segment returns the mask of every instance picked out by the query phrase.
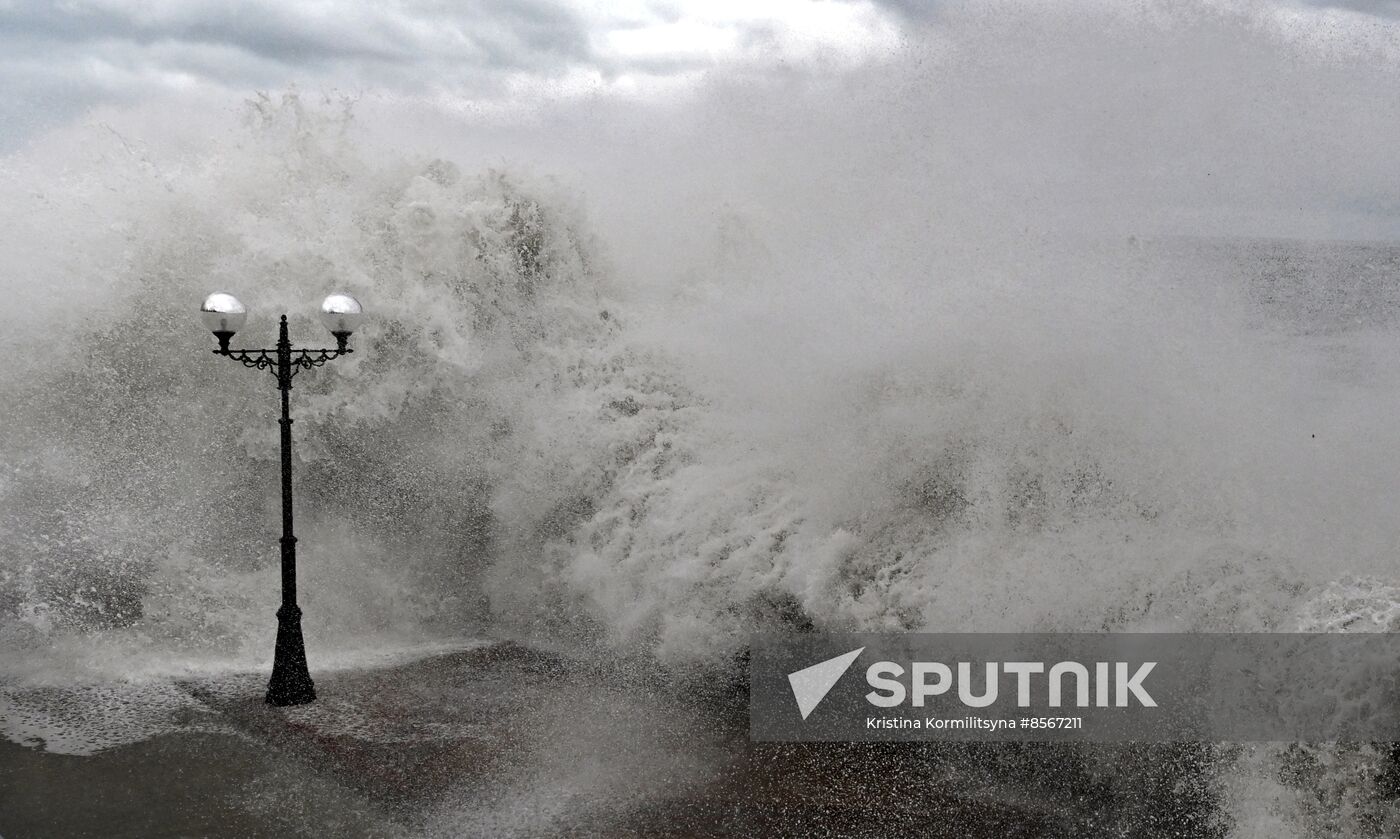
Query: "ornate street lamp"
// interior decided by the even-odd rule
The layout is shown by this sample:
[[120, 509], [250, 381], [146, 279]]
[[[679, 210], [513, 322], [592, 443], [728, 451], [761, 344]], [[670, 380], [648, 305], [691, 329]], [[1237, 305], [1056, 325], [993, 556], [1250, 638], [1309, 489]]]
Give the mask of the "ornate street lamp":
[[321, 319], [337, 340], [337, 349], [293, 350], [289, 339], [286, 315], [281, 316], [279, 339], [274, 350], [229, 350], [229, 341], [247, 320], [246, 307], [229, 293], [215, 293], [206, 298], [201, 308], [201, 318], [218, 340], [220, 346], [213, 353], [239, 361], [246, 367], [272, 371], [281, 393], [281, 467], [283, 534], [280, 540], [281, 556], [282, 602], [277, 612], [278, 626], [273, 669], [265, 702], [278, 706], [298, 705], [315, 701], [314, 685], [308, 670], [300, 621], [301, 611], [296, 602], [296, 540], [293, 529], [292, 461], [291, 419], [289, 415], [289, 395], [293, 378], [300, 370], [318, 367], [341, 355], [350, 353], [348, 339], [363, 317], [361, 305], [348, 294], [331, 294], [322, 304]]

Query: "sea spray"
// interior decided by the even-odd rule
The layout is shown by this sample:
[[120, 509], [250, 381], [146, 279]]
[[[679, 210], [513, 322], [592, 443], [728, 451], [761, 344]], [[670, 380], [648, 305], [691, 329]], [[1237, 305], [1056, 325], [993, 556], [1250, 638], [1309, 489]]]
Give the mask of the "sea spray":
[[[691, 117], [669, 120], [602, 102], [597, 121], [560, 107], [532, 147], [586, 184], [587, 195], [459, 149], [431, 155], [397, 129], [403, 103], [311, 106], [300, 96], [253, 97], [242, 128], [116, 113], [61, 132], [4, 164], [6, 287], [4, 390], [9, 419], [0, 435], [0, 633], [27, 675], [262, 659], [272, 623], [275, 433], [269, 384], [220, 364], [193, 313], [205, 292], [234, 290], [255, 312], [238, 343], [265, 341], [276, 313], [289, 312], [298, 342], [324, 337], [309, 312], [328, 290], [350, 289], [373, 315], [349, 364], [299, 378], [295, 392], [308, 644], [326, 650], [387, 636], [491, 625], [571, 638], [707, 674], [729, 673], [753, 630], [1235, 630], [1390, 625], [1397, 439], [1393, 247], [1252, 241], [1247, 235], [1379, 235], [1347, 195], [1385, 197], [1394, 169], [1372, 138], [1395, 134], [1385, 39], [1371, 35], [1313, 49], [1296, 26], [1252, 6], [1087, 16], [1001, 6], [984, 16], [954, 6], [910, 51], [849, 75], [751, 85], [722, 79], [696, 93]], [[1374, 751], [1182, 749], [977, 752], [964, 765], [993, 768], [1053, 795], [1092, 789], [1126, 835], [1201, 835], [1196, 819], [1225, 803], [1218, 829], [1249, 835], [1281, 813], [1299, 834], [1384, 835], [1393, 821], [1386, 755]], [[646, 149], [627, 142], [641, 124], [651, 131]]]
[[[219, 367], [205, 335], [190, 326], [187, 301], [209, 287], [235, 290], [254, 308], [238, 345], [267, 343], [276, 315], [288, 311], [298, 343], [326, 341], [305, 303], [326, 287], [346, 288], [372, 302], [375, 318], [356, 338], [357, 354], [338, 368], [297, 377], [294, 400], [308, 611], [321, 610], [323, 631], [406, 632], [411, 623], [461, 625], [483, 615], [471, 584], [494, 536], [490, 488], [523, 449], [501, 441], [532, 421], [531, 395], [544, 404], [569, 381], [569, 368], [616, 332], [585, 235], [566, 203], [542, 201], [504, 172], [463, 175], [449, 162], [425, 160], [378, 169], [360, 160], [343, 139], [344, 115], [308, 109], [292, 95], [252, 102], [246, 145], [181, 159], [111, 213], [110, 225], [125, 231], [79, 324], [43, 338], [57, 350], [8, 373], [14, 421], [6, 429], [4, 606], [8, 625], [42, 633], [132, 627], [185, 645], [212, 642], [227, 652], [241, 649], [273, 543], [261, 527], [273, 513], [275, 434], [269, 381]], [[9, 186], [18, 197], [27, 185], [17, 177]], [[355, 568], [356, 585], [339, 586]]]

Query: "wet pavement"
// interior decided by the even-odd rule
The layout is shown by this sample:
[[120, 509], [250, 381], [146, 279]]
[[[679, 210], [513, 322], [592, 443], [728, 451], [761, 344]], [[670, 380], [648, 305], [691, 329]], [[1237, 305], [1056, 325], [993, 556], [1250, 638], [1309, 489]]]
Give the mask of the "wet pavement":
[[0, 741], [0, 834], [7, 839], [54, 836], [601, 836], [605, 837], [810, 836], [1080, 837], [1096, 833], [1078, 808], [1045, 804], [1056, 796], [1027, 792], [1028, 783], [1002, 753], [1000, 771], [969, 776], [967, 758], [912, 744], [756, 744], [749, 742], [741, 687], [692, 692], [649, 673], [610, 670], [506, 642], [390, 666], [316, 674], [318, 702], [295, 708], [272, 708], [261, 701], [266, 676], [249, 673], [180, 683], [200, 707], [185, 728], [78, 757]]

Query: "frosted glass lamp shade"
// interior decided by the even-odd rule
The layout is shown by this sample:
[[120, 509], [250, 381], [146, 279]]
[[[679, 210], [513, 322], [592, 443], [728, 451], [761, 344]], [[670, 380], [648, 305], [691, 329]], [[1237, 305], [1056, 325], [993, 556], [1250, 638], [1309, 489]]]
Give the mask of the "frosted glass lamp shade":
[[327, 329], [338, 337], [351, 334], [357, 329], [363, 318], [363, 309], [355, 297], [342, 293], [336, 293], [327, 297], [322, 304], [320, 318]]
[[220, 292], [209, 295], [200, 307], [201, 318], [206, 327], [215, 334], [224, 333], [231, 335], [241, 329], [247, 318], [247, 308], [232, 294]]

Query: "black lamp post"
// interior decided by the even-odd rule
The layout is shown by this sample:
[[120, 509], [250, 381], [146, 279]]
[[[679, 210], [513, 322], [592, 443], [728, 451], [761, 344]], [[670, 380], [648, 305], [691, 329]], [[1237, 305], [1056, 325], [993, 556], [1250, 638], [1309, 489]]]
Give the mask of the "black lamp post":
[[291, 419], [289, 415], [289, 394], [294, 376], [301, 370], [318, 367], [339, 356], [350, 353], [348, 339], [362, 318], [362, 308], [354, 298], [345, 294], [334, 294], [326, 298], [321, 309], [322, 321], [337, 339], [337, 349], [293, 350], [289, 339], [286, 315], [281, 316], [279, 339], [275, 349], [251, 350], [229, 350], [229, 341], [246, 320], [246, 308], [231, 294], [215, 293], [206, 298], [201, 308], [201, 317], [220, 343], [215, 353], [241, 362], [245, 367], [273, 372], [281, 393], [281, 474], [283, 533], [280, 540], [281, 554], [282, 603], [277, 612], [278, 626], [273, 669], [265, 702], [278, 706], [299, 705], [315, 701], [315, 689], [308, 670], [301, 627], [301, 611], [296, 601], [296, 539], [293, 528], [292, 461]]

